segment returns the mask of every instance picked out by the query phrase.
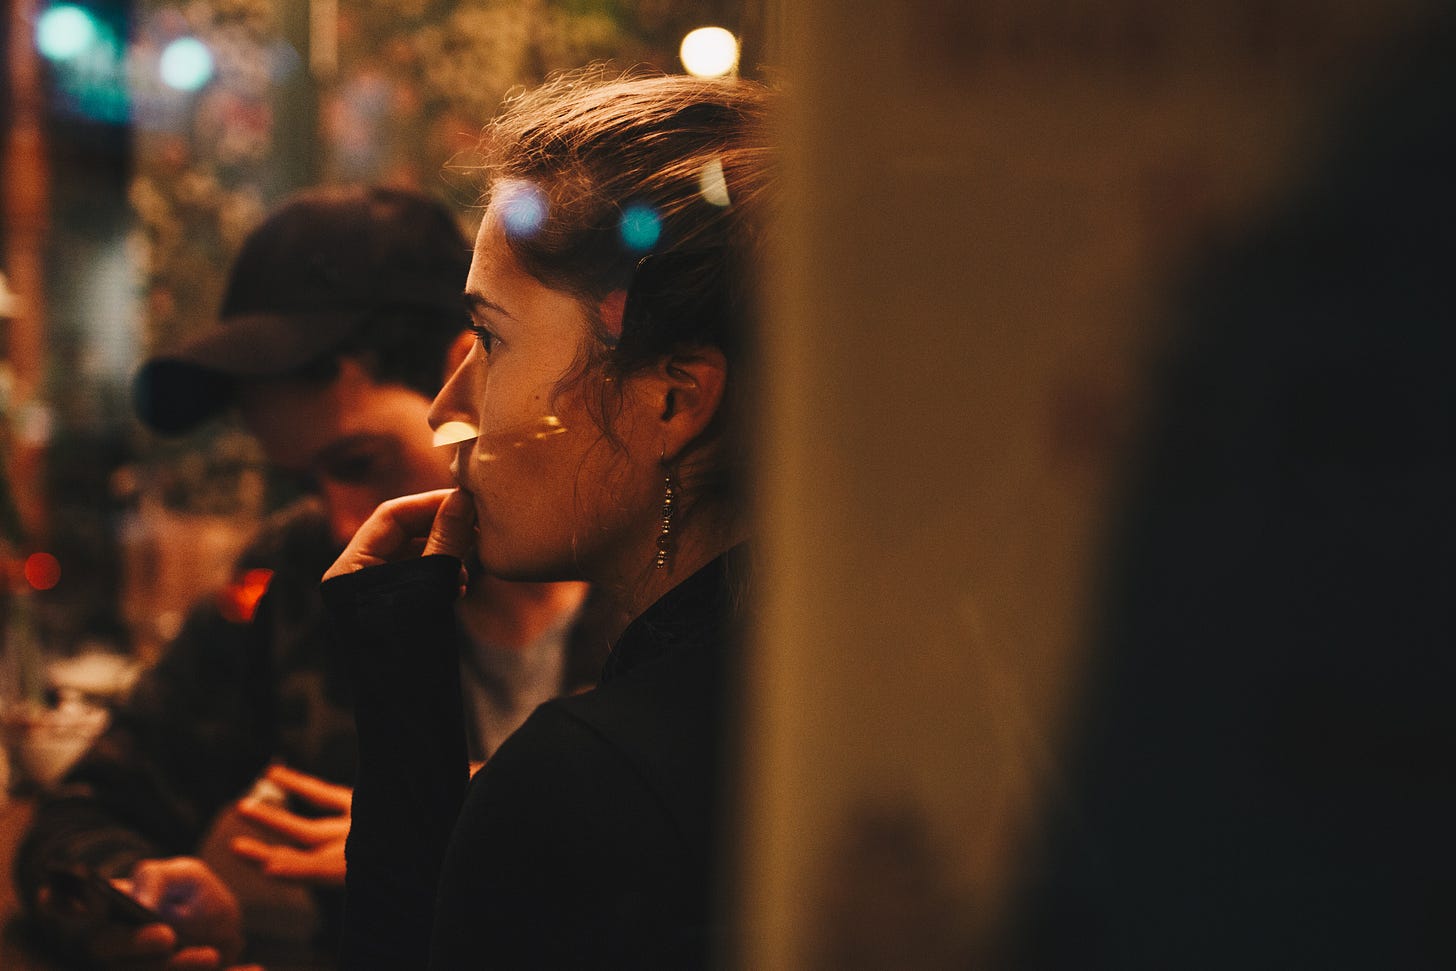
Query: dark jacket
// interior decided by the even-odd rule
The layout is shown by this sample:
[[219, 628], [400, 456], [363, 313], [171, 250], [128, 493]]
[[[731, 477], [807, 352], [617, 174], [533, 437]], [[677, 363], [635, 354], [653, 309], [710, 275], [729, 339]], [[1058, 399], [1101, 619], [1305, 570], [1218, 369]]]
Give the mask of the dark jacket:
[[724, 659], [737, 616], [729, 590], [729, 554], [668, 593], [629, 627], [612, 651], [598, 689], [541, 706], [474, 779], [467, 782], [453, 659], [442, 648], [459, 564], [439, 556], [362, 571], [325, 583], [324, 593], [338, 636], [357, 647], [360, 766], [351, 833], [343, 957], [346, 968], [698, 967], [707, 964], [715, 934], [712, 920], [719, 797], [723, 782]]

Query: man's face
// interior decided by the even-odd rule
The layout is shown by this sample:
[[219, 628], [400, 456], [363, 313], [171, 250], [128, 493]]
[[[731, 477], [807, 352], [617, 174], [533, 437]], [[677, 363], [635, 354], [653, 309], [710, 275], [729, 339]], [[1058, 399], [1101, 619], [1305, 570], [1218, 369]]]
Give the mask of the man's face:
[[342, 547], [380, 502], [399, 496], [453, 485], [448, 463], [453, 450], [433, 448], [427, 417], [430, 399], [401, 385], [376, 383], [355, 360], [343, 359], [337, 379], [325, 386], [285, 380], [246, 381], [239, 387], [238, 402], [241, 418], [260, 443], [271, 465], [312, 483], [326, 506], [332, 533]]

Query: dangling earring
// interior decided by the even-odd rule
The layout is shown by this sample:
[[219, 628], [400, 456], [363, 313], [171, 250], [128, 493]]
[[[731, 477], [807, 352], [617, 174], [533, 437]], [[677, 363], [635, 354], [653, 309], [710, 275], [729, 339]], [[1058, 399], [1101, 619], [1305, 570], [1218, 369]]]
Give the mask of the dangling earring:
[[675, 495], [670, 472], [664, 475], [664, 496], [661, 511], [661, 529], [656, 541], [657, 551], [655, 557], [655, 568], [660, 569], [666, 569], [671, 546], [671, 521], [673, 513]]

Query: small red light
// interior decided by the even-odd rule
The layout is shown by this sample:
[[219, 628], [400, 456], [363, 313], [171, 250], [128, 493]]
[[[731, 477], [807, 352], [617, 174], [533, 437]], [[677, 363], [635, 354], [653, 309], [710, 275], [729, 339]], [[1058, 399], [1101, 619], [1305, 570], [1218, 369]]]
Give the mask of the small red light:
[[233, 583], [219, 592], [218, 603], [220, 611], [225, 619], [235, 623], [249, 623], [253, 618], [259, 602], [266, 592], [274, 572], [266, 569], [253, 569], [245, 572]]
[[34, 590], [48, 590], [54, 588], [60, 580], [61, 568], [58, 559], [50, 553], [39, 552], [31, 555], [26, 559], [23, 570], [27, 581]]

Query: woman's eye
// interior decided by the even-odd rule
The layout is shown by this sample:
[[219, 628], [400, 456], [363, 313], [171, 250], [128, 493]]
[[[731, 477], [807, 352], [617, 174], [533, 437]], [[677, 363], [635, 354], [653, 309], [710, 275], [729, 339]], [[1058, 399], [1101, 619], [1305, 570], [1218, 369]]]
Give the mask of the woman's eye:
[[496, 341], [495, 335], [487, 329], [478, 325], [472, 325], [470, 329], [473, 333], [484, 351], [488, 355], [493, 348]]

